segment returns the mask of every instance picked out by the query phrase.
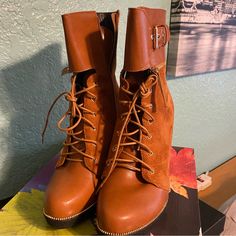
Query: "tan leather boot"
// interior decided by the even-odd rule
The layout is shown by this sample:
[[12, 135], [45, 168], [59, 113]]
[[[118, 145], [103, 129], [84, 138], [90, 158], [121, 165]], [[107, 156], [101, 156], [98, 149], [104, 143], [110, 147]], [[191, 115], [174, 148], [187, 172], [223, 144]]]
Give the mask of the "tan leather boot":
[[[107, 13], [98, 13], [92, 12], [79, 12], [63, 15], [62, 18], [64, 27], [69, 66], [66, 72], [72, 72], [71, 83], [71, 90], [60, 95], [56, 100], [64, 94], [69, 103], [69, 109], [58, 123], [59, 128], [67, 133], [67, 137], [63, 145], [57, 165], [54, 173], [47, 188], [44, 207], [44, 214], [48, 222], [57, 227], [66, 227], [70, 226], [84, 213], [90, 209], [96, 202], [96, 191], [107, 156], [113, 133], [116, 116], [115, 94], [117, 89], [114, 73], [115, 67], [115, 60], [119, 12]], [[69, 118], [69, 126], [67, 127], [63, 124], [66, 118]]]
[[103, 183], [101, 183], [97, 206], [97, 224], [100, 231], [106, 234], [122, 235], [136, 232], [144, 228], [155, 220], [161, 213], [167, 204], [170, 187], [168, 166], [169, 168], [169, 156], [172, 138], [172, 134], [174, 110], [172, 99], [166, 81], [165, 46], [169, 38], [169, 32], [165, 22], [166, 16], [165, 11], [160, 9], [151, 9], [140, 7], [141, 8], [129, 9], [126, 42], [124, 67], [121, 73], [119, 100], [119, 113], [120, 119], [117, 119], [116, 126], [105, 170], [103, 176]]

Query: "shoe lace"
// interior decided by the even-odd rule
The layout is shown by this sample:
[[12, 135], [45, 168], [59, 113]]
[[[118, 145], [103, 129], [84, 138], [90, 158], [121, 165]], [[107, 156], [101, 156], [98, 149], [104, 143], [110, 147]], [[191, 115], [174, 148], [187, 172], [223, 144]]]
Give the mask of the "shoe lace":
[[[143, 134], [144, 135], [151, 139], [151, 135], [147, 128], [143, 125], [139, 116], [138, 113], [143, 112], [143, 118], [145, 112], [147, 117], [149, 117], [147, 122], [151, 123], [155, 120], [151, 113], [147, 111], [147, 108], [151, 108], [152, 104], [139, 105], [137, 101], [139, 97], [144, 98], [149, 97], [152, 92], [152, 88], [157, 82], [159, 77], [159, 73], [155, 70], [151, 70], [151, 73], [146, 80], [147, 81], [142, 82], [137, 91], [133, 92], [123, 86], [120, 89], [132, 99], [120, 100], [120, 103], [129, 106], [128, 111], [121, 114], [122, 121], [124, 119], [123, 125], [120, 132], [118, 132], [119, 137], [117, 144], [113, 146], [112, 151], [115, 152], [113, 158], [107, 160], [107, 164], [110, 168], [108, 173], [103, 181], [101, 186], [104, 184], [112, 172], [115, 166], [119, 166], [127, 168], [131, 170], [137, 171], [141, 172], [141, 168], [137, 167], [136, 163], [139, 163], [153, 173], [151, 166], [146, 163], [140, 158], [125, 151], [122, 147], [132, 146], [136, 145], [138, 152], [141, 148], [150, 154], [148, 155], [154, 155], [150, 148], [146, 145], [142, 143]], [[134, 124], [137, 128], [133, 131], [129, 133], [128, 129], [129, 124]], [[129, 160], [119, 156], [123, 153], [129, 156]], [[121, 80], [128, 84], [126, 79], [121, 77]], [[133, 136], [139, 133], [137, 140]]]
[[[54, 106], [61, 97], [65, 94], [65, 98], [70, 104], [68, 109], [61, 118], [58, 122], [57, 125], [59, 129], [67, 134], [67, 138], [63, 143], [63, 147], [61, 150], [60, 155], [68, 160], [75, 161], [84, 161], [80, 158], [71, 158], [70, 156], [74, 154], [80, 154], [85, 157], [94, 160], [96, 158], [90, 155], [85, 152], [85, 148], [81, 146], [80, 148], [76, 147], [79, 143], [92, 143], [97, 146], [97, 142], [93, 140], [83, 138], [81, 135], [84, 133], [83, 128], [79, 128], [79, 129], [75, 131], [75, 128], [79, 126], [82, 121], [87, 124], [93, 129], [95, 130], [96, 128], [93, 123], [93, 122], [86, 118], [83, 114], [90, 114], [96, 117], [96, 113], [92, 111], [85, 107], [83, 102], [78, 103], [78, 98], [83, 95], [87, 94], [91, 100], [96, 101], [96, 97], [90, 90], [93, 88], [98, 87], [96, 83], [88, 87], [84, 87], [76, 93], [76, 82], [77, 74], [73, 74], [71, 78], [71, 90], [68, 92], [63, 92], [56, 97], [49, 109], [42, 134], [42, 143], [44, 142], [44, 138], [45, 134], [48, 124], [50, 115], [52, 110]], [[62, 127], [63, 123], [67, 117], [69, 117], [70, 125], [67, 127]], [[62, 151], [67, 148], [67, 151]], [[77, 119], [77, 121], [74, 120]]]

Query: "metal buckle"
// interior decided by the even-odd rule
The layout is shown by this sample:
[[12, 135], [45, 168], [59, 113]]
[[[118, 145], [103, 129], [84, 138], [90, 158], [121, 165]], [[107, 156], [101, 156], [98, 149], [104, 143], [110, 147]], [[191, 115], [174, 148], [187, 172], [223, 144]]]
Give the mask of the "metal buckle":
[[157, 25], [153, 27], [151, 38], [153, 42], [153, 49], [155, 49], [160, 48], [165, 46], [167, 42], [167, 27], [164, 25], [157, 26]]

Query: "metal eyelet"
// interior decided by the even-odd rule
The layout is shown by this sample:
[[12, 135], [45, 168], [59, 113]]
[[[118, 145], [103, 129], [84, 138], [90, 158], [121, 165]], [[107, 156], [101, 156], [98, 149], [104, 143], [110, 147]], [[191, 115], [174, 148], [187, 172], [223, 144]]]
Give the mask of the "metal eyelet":
[[148, 124], [152, 124], [154, 121], [154, 119], [150, 120], [148, 120]]
[[155, 171], [154, 170], [150, 170], [150, 174], [155, 174]]
[[95, 131], [98, 130], [94, 127], [92, 128], [94, 132]]
[[94, 112], [93, 111], [93, 116], [96, 117], [96, 113]]
[[115, 145], [112, 147], [112, 151], [115, 152], [117, 149], [117, 145]]
[[154, 152], [153, 154], [152, 150], [149, 154], [149, 156], [153, 156]]

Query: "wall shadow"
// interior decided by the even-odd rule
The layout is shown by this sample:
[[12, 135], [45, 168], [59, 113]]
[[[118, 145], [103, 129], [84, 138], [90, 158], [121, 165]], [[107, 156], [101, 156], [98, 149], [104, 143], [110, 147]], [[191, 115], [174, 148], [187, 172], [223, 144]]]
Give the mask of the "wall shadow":
[[3, 117], [0, 132], [0, 143], [4, 150], [0, 155], [0, 199], [6, 198], [16, 193], [36, 172], [44, 164], [59, 151], [60, 146], [63, 139], [63, 134], [57, 130], [56, 123], [62, 113], [65, 109], [65, 104], [59, 102], [52, 114], [44, 146], [41, 143], [41, 133], [45, 120], [47, 112], [51, 103], [58, 94], [66, 90], [65, 87], [68, 80], [60, 77], [60, 72], [63, 67], [61, 60], [61, 46], [58, 44], [51, 44], [32, 56], [15, 64], [2, 69], [0, 73], [0, 112]]

